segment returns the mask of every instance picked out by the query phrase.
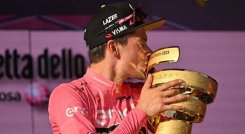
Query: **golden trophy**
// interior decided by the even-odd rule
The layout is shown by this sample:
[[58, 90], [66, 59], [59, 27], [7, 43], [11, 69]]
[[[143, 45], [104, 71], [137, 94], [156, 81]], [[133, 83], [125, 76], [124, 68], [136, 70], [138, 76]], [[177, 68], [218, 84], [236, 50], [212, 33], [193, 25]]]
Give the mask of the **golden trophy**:
[[173, 88], [183, 90], [183, 94], [187, 94], [192, 97], [186, 101], [177, 103], [171, 105], [179, 105], [185, 108], [181, 110], [172, 111], [168, 110], [156, 116], [149, 119], [148, 122], [155, 132], [155, 134], [191, 134], [192, 127], [193, 123], [199, 123], [203, 121], [205, 116], [207, 105], [213, 102], [217, 92], [218, 84], [216, 80], [205, 74], [198, 72], [186, 69], [165, 69], [157, 70], [155, 68], [158, 64], [166, 62], [177, 62], [179, 58], [180, 53], [179, 51], [179, 47], [175, 46], [171, 47], [163, 48], [154, 51], [149, 60], [147, 70], [151, 71], [154, 67], [155, 71], [152, 73], [153, 77], [152, 87], [156, 87], [174, 79], [181, 79], [185, 82], [181, 85]]

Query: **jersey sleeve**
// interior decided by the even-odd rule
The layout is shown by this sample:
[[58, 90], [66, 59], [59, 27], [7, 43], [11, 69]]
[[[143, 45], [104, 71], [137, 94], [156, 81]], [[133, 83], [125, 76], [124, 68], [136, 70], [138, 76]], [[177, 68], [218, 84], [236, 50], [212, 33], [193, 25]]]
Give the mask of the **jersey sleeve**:
[[52, 128], [53, 134], [59, 133], [66, 134], [83, 134], [96, 133], [94, 126], [94, 120], [93, 115], [94, 117], [95, 110], [93, 106], [93, 99], [86, 96], [84, 92], [82, 92], [83, 88], [74, 88], [72, 85], [68, 84], [63, 84], [55, 88], [50, 97], [49, 102], [49, 117]]
[[144, 112], [137, 108], [135, 108], [130, 112], [129, 112], [125, 118], [121, 122], [114, 130], [114, 131], [111, 132], [111, 134], [136, 134], [140, 132], [140, 130], [146, 122], [147, 118], [147, 116]]

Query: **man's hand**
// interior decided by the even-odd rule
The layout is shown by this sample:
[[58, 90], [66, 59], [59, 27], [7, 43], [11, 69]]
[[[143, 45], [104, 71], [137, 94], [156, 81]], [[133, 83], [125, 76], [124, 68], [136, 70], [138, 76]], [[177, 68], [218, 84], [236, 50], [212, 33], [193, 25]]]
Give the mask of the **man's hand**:
[[179, 110], [184, 108], [180, 106], [171, 105], [171, 104], [184, 101], [188, 99], [190, 97], [187, 95], [182, 95], [184, 94], [178, 95], [180, 94], [180, 90], [176, 89], [167, 90], [170, 88], [174, 86], [179, 85], [182, 83], [182, 80], [174, 80], [166, 83], [160, 86], [153, 88], [151, 88], [151, 84], [153, 79], [153, 75], [149, 74], [142, 89], [138, 103], [136, 107], [140, 109], [144, 112], [150, 117], [152, 117], [160, 113], [161, 112], [168, 110]]

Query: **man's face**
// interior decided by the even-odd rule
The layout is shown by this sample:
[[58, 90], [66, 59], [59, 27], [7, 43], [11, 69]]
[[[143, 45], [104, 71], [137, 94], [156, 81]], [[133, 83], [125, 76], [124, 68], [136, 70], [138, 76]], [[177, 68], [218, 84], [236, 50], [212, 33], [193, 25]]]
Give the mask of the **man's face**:
[[121, 58], [123, 62], [123, 69], [124, 71], [127, 75], [127, 77], [132, 78], [141, 79], [145, 79], [145, 74], [148, 61], [148, 59], [152, 52], [150, 48], [147, 45], [147, 37], [146, 32], [142, 29], [137, 29], [134, 34], [130, 35], [129, 35], [127, 44], [126, 45], [122, 47]]

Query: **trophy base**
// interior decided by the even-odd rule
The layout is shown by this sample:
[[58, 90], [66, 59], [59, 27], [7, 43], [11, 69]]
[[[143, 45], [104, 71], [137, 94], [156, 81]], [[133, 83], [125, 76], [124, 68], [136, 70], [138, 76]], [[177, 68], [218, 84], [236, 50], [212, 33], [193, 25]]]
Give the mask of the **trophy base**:
[[192, 124], [181, 120], [168, 120], [170, 121], [165, 121], [160, 123], [158, 126], [156, 131], [155, 134], [191, 134], [192, 126]]

